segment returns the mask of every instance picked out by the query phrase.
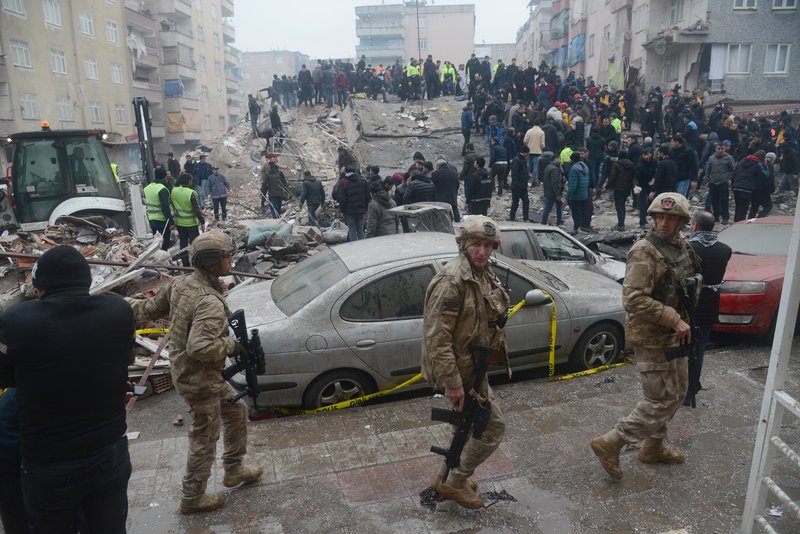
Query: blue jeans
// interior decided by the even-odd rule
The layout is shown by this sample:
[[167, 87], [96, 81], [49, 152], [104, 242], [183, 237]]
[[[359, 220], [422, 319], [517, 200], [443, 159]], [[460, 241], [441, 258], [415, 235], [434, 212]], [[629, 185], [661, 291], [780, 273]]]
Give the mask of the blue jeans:
[[206, 181], [203, 181], [198, 184], [195, 184], [194, 189], [198, 194], [200, 206], [201, 208], [204, 207], [207, 195], [206, 186]]
[[334, 86], [324, 86], [323, 91], [324, 89], [324, 94], [327, 107], [332, 107], [334, 102]]
[[277, 196], [269, 196], [268, 198], [270, 206], [270, 214], [271, 218], [280, 218], [281, 214], [282, 205], [283, 197]]
[[348, 238], [349, 242], [365, 239], [364, 214], [359, 215], [345, 215], [345, 223], [348, 228]]
[[250, 116], [251, 126], [254, 139], [258, 137], [258, 131], [257, 127], [258, 125], [258, 116], [251, 113]]
[[591, 158], [587, 160], [589, 169], [590, 184], [590, 188], [597, 189], [599, 183], [600, 177], [600, 170], [602, 162], [602, 158], [598, 159], [593, 159]]
[[85, 532], [125, 533], [128, 509], [127, 486], [132, 470], [126, 437], [122, 437], [111, 445], [80, 459], [41, 464], [22, 461], [22, 486], [29, 517], [39, 532], [75, 532], [75, 520], [78, 511], [82, 510], [87, 528]]
[[557, 224], [562, 224], [562, 214], [563, 204], [561, 200], [557, 200], [556, 197], [544, 196], [543, 198], [544, 202], [544, 206], [541, 220], [541, 224], [548, 224], [548, 220], [550, 212], [555, 203], [556, 208]]
[[529, 154], [528, 158], [528, 170], [531, 177], [531, 184], [535, 187], [538, 183], [538, 166], [539, 155]]
[[579, 200], [577, 201], [569, 201], [568, 203], [571, 211], [573, 222], [574, 232], [585, 225], [584, 216], [584, 200]]
[[690, 179], [682, 180], [676, 182], [676, 192], [686, 197], [687, 197], [690, 184]]

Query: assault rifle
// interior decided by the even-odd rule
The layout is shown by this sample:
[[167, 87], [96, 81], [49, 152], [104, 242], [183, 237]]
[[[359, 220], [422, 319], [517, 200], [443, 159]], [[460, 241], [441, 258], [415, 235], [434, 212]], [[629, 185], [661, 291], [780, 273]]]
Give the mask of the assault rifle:
[[265, 356], [257, 329], [251, 329], [249, 338], [246, 324], [244, 310], [240, 309], [229, 316], [229, 324], [234, 334], [235, 339], [246, 349], [246, 354], [233, 356], [235, 362], [223, 370], [223, 378], [229, 380], [238, 373], [245, 371], [246, 387], [233, 396], [227, 399], [229, 403], [233, 404], [246, 395], [250, 396], [253, 400], [254, 407], [256, 407], [260, 390], [258, 375], [265, 374], [266, 370]]
[[684, 355], [688, 357], [688, 387], [685, 400], [682, 404], [696, 408], [696, 403], [695, 397], [701, 388], [700, 381], [701, 365], [699, 360], [700, 338], [700, 329], [696, 321], [696, 312], [698, 293], [698, 286], [701, 282], [696, 275], [687, 279], [681, 284], [684, 292], [691, 331], [691, 342], [682, 342], [681, 349]]
[[481, 345], [471, 345], [470, 348], [477, 363], [476, 368], [475, 381], [472, 388], [465, 395], [463, 411], [432, 408], [431, 420], [446, 422], [456, 427], [450, 447], [446, 449], [435, 446], [430, 447], [431, 452], [444, 456], [447, 469], [443, 476], [443, 482], [446, 481], [450, 470], [459, 466], [461, 454], [469, 438], [470, 429], [472, 426], [472, 437], [479, 440], [487, 425], [491, 411], [491, 404], [489, 400], [482, 397], [479, 392], [487, 371], [492, 351], [492, 347]]

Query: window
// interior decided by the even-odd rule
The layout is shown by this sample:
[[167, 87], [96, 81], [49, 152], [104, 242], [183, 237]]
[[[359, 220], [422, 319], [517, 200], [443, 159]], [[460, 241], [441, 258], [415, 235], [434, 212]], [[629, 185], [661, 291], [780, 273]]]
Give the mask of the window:
[[116, 117], [116, 121], [118, 125], [123, 125], [127, 124], [127, 109], [125, 105], [120, 104], [116, 104], [115, 107]]
[[684, 0], [671, 0], [670, 11], [670, 20], [673, 25], [683, 20]]
[[207, 101], [209, 97], [208, 86], [206, 85], [202, 85], [201, 88], [201, 96], [204, 101]]
[[419, 39], [419, 49], [423, 50], [427, 49], [427, 40], [425, 39]]
[[275, 64], [281, 65], [284, 64], [284, 57], [280, 56], [276, 56], [274, 60]]
[[115, 21], [107, 20], [106, 25], [107, 37], [108, 41], [119, 45], [119, 35], [117, 23]]
[[74, 114], [72, 105], [69, 97], [57, 97], [57, 109], [59, 121], [68, 122], [74, 121]]
[[728, 49], [728, 55], [727, 74], [748, 74], [750, 69], [750, 63], [751, 45], [747, 44], [729, 44]]
[[528, 236], [527, 231], [521, 229], [515, 230], [504, 231], [502, 242], [498, 250], [501, 254], [515, 259], [530, 260], [536, 260], [540, 259], [535, 252]]
[[206, 114], [205, 116], [204, 114], [204, 129], [207, 130], [211, 130], [211, 119], [210, 115]]
[[638, 32], [645, 30], [647, 25], [647, 5], [640, 5], [636, 11], [636, 20], [635, 31]]
[[218, 15], [217, 16], [218, 11], [217, 10], [217, 6], [213, 4], [211, 4], [210, 7], [211, 18], [213, 19], [217, 19]]
[[224, 97], [223, 90], [221, 89], [217, 89], [217, 102], [221, 104], [224, 103]]
[[250, 58], [249, 56], [245, 56], [241, 58], [242, 64], [243, 65], [250, 65]]
[[587, 48], [587, 53], [588, 57], [593, 57], [594, 55], [595, 41], [595, 34], [591, 34], [588, 41]]
[[199, 62], [199, 67], [201, 72], [206, 72], [206, 57], [205, 55], [201, 55], [200, 54], [198, 64]]
[[222, 75], [221, 74], [221, 66], [219, 61], [217, 60], [215, 60], [214, 65], [214, 74], [218, 76]]
[[50, 49], [51, 64], [51, 68], [53, 73], [60, 74], [67, 74], [67, 67], [66, 58], [64, 50], [58, 49]]
[[533, 283], [505, 267], [498, 264], [492, 266], [498, 279], [508, 292], [510, 297], [511, 302], [516, 303], [520, 301], [524, 298], [528, 291], [535, 289]]
[[246, 72], [242, 73], [242, 78], [246, 80], [252, 79], [251, 78], [251, 74]]
[[757, 9], [757, 0], [734, 0], [734, 9]]
[[606, 25], [603, 30], [603, 37], [605, 41], [610, 41], [611, 35], [611, 27], [610, 25]]
[[24, 93], [20, 95], [20, 100], [21, 114], [23, 119], [35, 120], [40, 119], [36, 95]]
[[259, 59], [259, 64], [264, 65], [268, 63], [268, 58], [265, 56], [261, 56]]
[[427, 27], [427, 18], [424, 16], [422, 16], [418, 18], [418, 22], [419, 28], [423, 28]]
[[677, 81], [679, 76], [678, 72], [678, 60], [673, 58], [664, 62], [664, 81], [668, 82]]
[[773, 0], [773, 9], [796, 9], [797, 5], [797, 0]]
[[10, 94], [9, 84], [6, 82], [0, 82], [0, 118], [8, 119], [9, 120], [13, 118], [12, 108]]
[[197, 7], [198, 11], [203, 11], [203, 0], [196, 0]]
[[205, 41], [204, 34], [204, 29], [202, 25], [198, 25], [197, 28], [197, 38], [200, 42], [204, 42]]
[[369, 322], [417, 318], [422, 317], [424, 309], [424, 300], [427, 287], [434, 275], [434, 269], [429, 265], [393, 273], [366, 284], [350, 295], [340, 308], [340, 315], [343, 320], [359, 322]]
[[85, 57], [85, 64], [86, 78], [92, 80], [99, 80], [99, 74], [97, 62], [96, 58], [89, 57]]
[[566, 236], [557, 231], [535, 231], [534, 233], [544, 256], [544, 259], [550, 261], [568, 261], [572, 262], [579, 261], [586, 261], [586, 253], [582, 248]]
[[111, 79], [113, 83], [118, 84], [123, 84], [123, 75], [122, 66], [119, 64], [111, 64]]
[[44, 20], [46, 24], [54, 26], [62, 26], [60, 4], [59, 0], [43, 0]]
[[784, 74], [788, 72], [788, 60], [790, 48], [790, 44], [777, 44], [775, 45], [768, 45], [766, 55], [764, 70], [765, 73], [774, 74]]
[[225, 123], [225, 118], [224, 116], [220, 116], [218, 117], [219, 129], [220, 131], [224, 131], [226, 130]]
[[17, 66], [30, 68], [32, 67], [29, 47], [27, 42], [11, 39], [10, 41], [12, 53], [12, 61], [13, 65]]
[[24, 15], [26, 14], [23, 3], [23, 0], [2, 0], [2, 5], [4, 10], [20, 15]]
[[214, 32], [212, 36], [212, 38], [213, 44], [215, 48], [219, 48], [220, 47], [220, 43], [219, 34], [216, 32]]
[[87, 36], [94, 36], [93, 21], [92, 16], [86, 12], [81, 11], [79, 16], [80, 22], [80, 29], [81, 33]]
[[91, 121], [95, 123], [103, 123], [103, 110], [102, 106], [99, 101], [94, 101], [89, 104], [90, 111]]

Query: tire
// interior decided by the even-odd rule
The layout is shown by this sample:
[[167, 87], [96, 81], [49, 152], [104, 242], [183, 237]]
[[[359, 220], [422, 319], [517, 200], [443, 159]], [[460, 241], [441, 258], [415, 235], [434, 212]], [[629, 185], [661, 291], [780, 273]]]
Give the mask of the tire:
[[613, 363], [617, 359], [623, 348], [623, 338], [621, 329], [616, 324], [606, 322], [593, 325], [585, 331], [578, 341], [570, 354], [569, 361], [571, 368], [577, 372]]
[[308, 388], [304, 394], [303, 401], [305, 409], [315, 409], [376, 392], [376, 387], [373, 380], [366, 374], [360, 371], [343, 369], [329, 372], [317, 378]]

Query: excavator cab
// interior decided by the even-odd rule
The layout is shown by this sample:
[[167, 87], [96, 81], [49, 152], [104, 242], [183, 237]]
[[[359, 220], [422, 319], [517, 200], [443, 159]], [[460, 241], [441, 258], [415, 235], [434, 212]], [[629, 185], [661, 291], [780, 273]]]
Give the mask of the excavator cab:
[[127, 214], [123, 193], [114, 176], [102, 143], [103, 130], [51, 130], [44, 126], [42, 131], [13, 134], [8, 138], [12, 151], [12, 165], [7, 186], [10, 192], [13, 209], [19, 227], [24, 230], [41, 230], [52, 224], [62, 215], [103, 215], [114, 221], [126, 224]]

